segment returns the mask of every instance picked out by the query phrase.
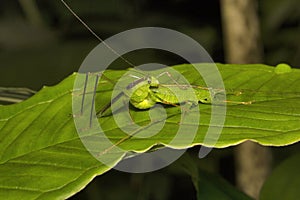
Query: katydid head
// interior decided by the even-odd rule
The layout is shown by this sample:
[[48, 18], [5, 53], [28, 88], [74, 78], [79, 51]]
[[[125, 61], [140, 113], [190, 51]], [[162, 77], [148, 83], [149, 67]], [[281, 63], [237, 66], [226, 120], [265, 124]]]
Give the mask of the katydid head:
[[212, 103], [212, 98], [211, 93], [209, 89], [201, 89], [197, 88], [196, 90], [195, 88], [195, 93], [197, 97], [198, 101], [204, 104], [208, 104]]
[[212, 103], [212, 98], [209, 96], [199, 99], [200, 102], [204, 104], [208, 104]]

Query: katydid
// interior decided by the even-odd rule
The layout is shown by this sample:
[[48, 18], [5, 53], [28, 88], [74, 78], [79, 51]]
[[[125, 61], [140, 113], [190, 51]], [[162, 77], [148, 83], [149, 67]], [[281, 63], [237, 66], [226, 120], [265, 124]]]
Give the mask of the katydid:
[[[162, 104], [167, 105], [177, 106], [182, 103], [188, 103], [192, 106], [198, 105], [199, 102], [203, 104], [220, 104], [224, 103], [239, 104], [243, 104], [245, 105], [250, 104], [254, 101], [218, 101], [217, 96], [225, 93], [225, 91], [223, 90], [192, 85], [183, 84], [179, 84], [173, 77], [170, 73], [166, 72], [161, 72], [157, 77], [153, 76], [146, 75], [134, 81], [129, 84], [120, 92], [107, 105], [97, 112], [97, 116], [101, 117], [106, 110], [121, 97], [124, 95], [128, 97], [130, 104], [134, 107], [142, 110], [151, 108], [158, 103]], [[174, 82], [173, 84], [166, 84], [162, 83], [157, 79], [163, 74], [167, 74], [170, 80]], [[196, 98], [196, 100], [188, 96], [187, 89], [192, 89]], [[243, 92], [231, 92], [228, 94], [238, 96]], [[103, 75], [102, 75], [105, 79], [109, 79]], [[94, 89], [96, 91], [97, 83]], [[135, 72], [142, 73], [140, 72], [135, 70]]]

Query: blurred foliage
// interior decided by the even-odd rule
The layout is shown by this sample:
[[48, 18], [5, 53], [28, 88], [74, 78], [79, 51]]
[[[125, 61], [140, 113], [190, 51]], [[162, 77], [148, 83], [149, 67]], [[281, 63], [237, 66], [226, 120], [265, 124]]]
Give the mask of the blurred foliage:
[[[31, 0], [42, 17], [43, 25], [38, 25], [29, 20], [28, 14], [17, 0], [1, 0], [0, 5], [0, 87], [28, 87], [35, 90], [39, 89], [44, 85], [52, 85], [57, 83], [69, 74], [78, 69], [83, 59], [98, 42], [68, 11], [59, 0], [46, 1], [38, 0]], [[122, 31], [133, 28], [147, 26], [159, 26], [174, 29], [190, 36], [199, 42], [210, 54], [216, 62], [224, 62], [223, 52], [222, 29], [220, 15], [219, 1], [173, 0], [166, 0], [162, 1], [156, 0], [89, 0], [85, 1], [75, 0], [66, 0], [78, 15], [82, 17], [87, 24], [104, 39]], [[180, 194], [192, 194], [183, 199], [195, 199], [195, 190], [192, 186], [190, 178], [175, 170], [171, 166], [163, 170], [148, 174], [126, 174], [115, 171], [111, 171], [92, 182], [88, 188], [71, 199], [169, 199], [180, 198]], [[285, 62], [295, 67], [300, 67], [300, 0], [259, 0], [259, 10], [263, 40], [265, 49], [264, 64], [275, 65], [281, 62]], [[213, 172], [219, 172], [234, 184], [234, 168], [232, 160], [232, 148], [221, 150], [215, 150], [205, 159], [199, 160], [200, 166]], [[159, 52], [145, 51], [134, 53], [128, 56], [133, 63], [139, 63], [164, 59]], [[286, 146], [284, 154], [280, 149], [274, 149], [275, 165], [289, 155], [299, 150], [299, 145]], [[180, 60], [173, 61], [168, 57], [166, 63], [173, 64], [180, 64]], [[125, 65], [121, 61], [116, 65]], [[193, 153], [195, 149], [188, 150]], [[158, 188], [157, 183], [162, 183]]]
[[261, 15], [262, 35], [264, 41], [265, 51], [265, 61], [268, 63], [284, 62], [289, 63], [293, 66], [300, 67], [300, 0], [288, 0], [284, 1], [276, 0], [263, 0], [260, 7], [261, 11]]
[[[0, 74], [5, 76], [1, 77], [0, 86], [29, 87], [36, 90], [45, 85], [52, 85], [57, 83], [70, 73], [77, 70], [84, 57], [98, 42], [68, 11], [59, 0], [51, 1], [31, 0], [27, 1], [36, 5], [37, 11], [42, 16], [43, 26], [32, 23], [28, 13], [17, 0], [1, 0], [0, 5], [0, 57], [1, 61]], [[92, 0], [84, 1], [75, 0], [67, 1], [77, 14], [83, 18], [103, 39], [127, 29], [146, 26], [159, 26], [174, 29], [190, 36], [199, 42], [210, 54], [216, 62], [224, 62], [223, 53], [222, 28], [221, 24], [219, 4], [217, 0], [204, 2], [189, 0], [167, 0], [163, 1], [137, 0], [115, 0], [111, 1], [99, 0]], [[281, 1], [277, 0], [261, 0], [259, 7], [263, 39], [265, 48], [265, 64], [275, 65], [281, 62], [286, 62], [295, 67], [300, 66], [300, 31], [299, 27], [300, 19], [300, 2], [296, 0]], [[160, 59], [162, 54], [148, 51], [133, 56], [133, 63], [138, 64], [145, 62], [147, 58]], [[167, 59], [163, 57], [162, 60], [174, 60], [166, 63], [172, 65], [181, 63], [182, 61], [172, 58]]]

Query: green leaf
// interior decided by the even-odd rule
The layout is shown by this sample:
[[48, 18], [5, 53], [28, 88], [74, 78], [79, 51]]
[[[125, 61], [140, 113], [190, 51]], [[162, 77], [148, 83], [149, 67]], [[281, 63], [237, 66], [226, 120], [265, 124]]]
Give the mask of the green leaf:
[[[74, 122], [80, 118], [77, 113], [72, 113], [72, 98], [81, 97], [84, 95], [72, 90], [77, 74], [73, 74], [58, 85], [53, 87], [46, 87], [31, 98], [18, 104], [6, 106], [0, 106], [0, 197], [13, 199], [61, 199], [69, 197], [80, 190], [97, 175], [103, 174], [120, 161], [127, 151], [145, 152], [153, 146], [161, 144], [176, 148], [185, 148], [196, 145], [210, 146], [209, 140], [204, 140], [206, 132], [209, 126], [211, 114], [211, 105], [199, 104], [201, 119], [180, 122], [181, 114], [179, 107], [166, 106], [167, 119], [162, 130], [158, 130], [157, 134], [147, 138], [138, 138], [139, 131], [135, 131], [134, 137], [130, 137], [117, 126], [115, 120], [108, 112], [106, 116], [98, 119], [99, 123], [104, 131], [105, 136], [125, 151], [118, 150], [114, 145], [104, 149], [96, 144], [89, 150], [100, 158], [105, 157], [108, 166], [101, 163], [92, 156], [83, 145], [78, 135]], [[263, 65], [227, 65], [217, 64], [228, 91], [242, 92], [240, 96], [232, 95], [227, 96], [230, 101], [253, 101], [252, 105], [228, 104], [226, 120], [222, 133], [214, 147], [221, 148], [237, 144], [247, 140], [252, 140], [264, 145], [278, 146], [291, 144], [299, 141], [300, 101], [299, 88], [300, 74], [299, 70], [294, 69], [286, 73], [275, 73], [274, 68]], [[100, 109], [110, 101], [113, 85], [109, 80], [101, 79], [97, 90], [96, 103], [96, 111]], [[180, 126], [190, 126], [197, 127], [200, 125], [193, 142], [186, 144], [185, 138], [188, 134], [181, 136], [182, 144], [169, 144]], [[180, 65], [173, 68], [185, 76], [192, 84], [205, 86], [204, 82], [190, 65]], [[130, 108], [131, 116], [135, 122], [148, 128], [154, 127], [154, 123], [149, 123], [149, 111]], [[114, 81], [127, 72], [126, 70], [108, 71], [104, 74]], [[99, 137], [99, 131], [90, 130], [81, 138], [88, 138]], [[192, 108], [183, 118], [196, 115], [195, 108]], [[125, 118], [122, 126], [131, 128], [132, 122]], [[85, 122], [86, 130], [89, 130], [89, 117]], [[90, 113], [89, 107], [85, 107], [84, 112]], [[79, 73], [77, 78], [86, 76]], [[121, 110], [113, 117], [120, 116]], [[87, 100], [84, 106], [88, 106]], [[76, 108], [79, 112], [81, 107]]]
[[284, 161], [277, 167], [275, 169], [270, 176], [266, 181], [263, 186], [260, 195], [260, 199], [263, 200], [276, 200], [278, 199], [295, 200], [299, 199], [300, 193], [299, 189], [300, 181], [300, 176], [299, 172], [300, 164], [300, 154], [297, 154], [293, 156]]
[[[252, 101], [253, 103], [249, 105], [245, 105], [228, 103], [227, 108], [226, 122], [223, 127], [221, 136], [213, 147], [222, 148], [238, 144], [246, 140], [251, 140], [267, 146], [281, 146], [291, 144], [300, 140], [300, 130], [299, 126], [300, 118], [300, 70], [293, 69], [285, 73], [276, 73], [276, 68], [260, 64], [252, 65], [226, 65], [218, 64], [219, 70], [224, 80], [228, 93], [234, 93], [241, 92], [241, 95], [227, 95], [228, 101], [248, 102]], [[179, 125], [186, 125], [180, 121], [181, 113], [179, 108], [175, 107], [167, 107], [168, 118], [163, 129], [159, 133], [147, 140], [143, 140], [143, 143], [139, 142], [140, 138], [133, 138], [122, 143], [121, 146], [127, 150], [142, 151], [156, 144], [164, 144], [175, 148], [179, 146], [169, 144], [171, 140], [177, 133]], [[199, 127], [197, 134], [192, 145], [201, 145], [210, 146], [209, 140], [204, 141], [208, 129], [210, 125], [211, 113], [211, 105], [199, 104], [199, 108], [201, 116], [200, 121], [191, 121], [186, 124]], [[205, 86], [205, 84], [195, 69], [189, 65], [180, 65], [173, 68], [180, 72], [193, 85], [198, 85]], [[124, 132], [110, 127], [116, 127], [116, 123], [110, 115], [99, 120], [103, 127], [108, 129], [107, 135], [113, 134], [118, 138], [124, 138]], [[148, 111], [132, 110], [131, 117], [138, 123], [151, 125]], [[109, 95], [102, 96], [96, 105], [98, 111], [110, 100], [102, 100]], [[191, 110], [188, 114], [192, 116], [196, 113]], [[214, 139], [215, 135], [210, 135], [208, 139]], [[108, 88], [104, 84], [101, 88]], [[132, 123], [132, 121], [128, 121], [127, 125]], [[120, 108], [124, 105], [121, 101]]]
[[219, 176], [206, 171], [200, 170], [195, 161], [186, 153], [185, 153], [181, 159], [177, 162], [192, 178], [193, 183], [197, 192], [197, 199], [200, 200], [204, 199], [208, 200], [212, 200], [216, 199], [221, 200], [251, 200], [251, 198], [237, 189], [223, 178]]
[[200, 171], [199, 174], [199, 178], [197, 196], [198, 200], [206, 199], [209, 200], [217, 199], [222, 200], [250, 200], [253, 199], [247, 196], [247, 195], [243, 193], [238, 190], [224, 179], [216, 175], [208, 173], [209, 172]]
[[53, 87], [45, 88], [32, 98], [19, 104], [7, 106], [0, 106], [0, 150], [1, 154], [0, 159], [0, 199], [64, 199], [74, 194], [80, 190], [93, 179], [96, 175], [101, 174], [110, 169], [100, 163], [89, 154], [82, 145], [77, 135], [71, 115], [71, 89], [73, 85], [75, 75], [72, 75], [57, 86]]

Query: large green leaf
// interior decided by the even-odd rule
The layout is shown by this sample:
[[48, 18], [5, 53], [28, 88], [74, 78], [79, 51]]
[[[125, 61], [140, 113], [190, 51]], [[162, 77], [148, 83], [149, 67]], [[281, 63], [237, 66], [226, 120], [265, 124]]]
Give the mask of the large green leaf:
[[[14, 199], [51, 199], [55, 198], [60, 199], [65, 198], [79, 191], [95, 176], [103, 173], [119, 162], [124, 155], [123, 151], [114, 151], [114, 146], [101, 150], [93, 149], [99, 157], [104, 156], [110, 167], [99, 162], [86, 150], [78, 136], [74, 123], [79, 114], [72, 115], [72, 95], [74, 82], [77, 74], [73, 74], [58, 85], [53, 87], [46, 87], [31, 98], [18, 104], [7, 106], [0, 106], [0, 197]], [[299, 127], [300, 115], [300, 71], [293, 69], [290, 73], [278, 70], [274, 71], [273, 67], [262, 65], [219, 65], [218, 66], [226, 87], [235, 94], [243, 93], [239, 96], [233, 95], [228, 95], [229, 101], [252, 101], [252, 105], [244, 105], [228, 103], [226, 121], [222, 133], [215, 146], [219, 148], [237, 144], [245, 140], [252, 140], [264, 145], [278, 146], [291, 144], [299, 141], [300, 135]], [[211, 105], [198, 104], [201, 114], [201, 121], [180, 122], [181, 113], [178, 107], [167, 106], [166, 109], [168, 117], [162, 130], [154, 136], [147, 138], [128, 137], [117, 125], [113, 117], [109, 113], [98, 119], [107, 137], [124, 149], [132, 151], [144, 152], [153, 146], [159, 144], [163, 144], [173, 147], [182, 148], [200, 144], [204, 145], [212, 145], [204, 140], [209, 125], [211, 114]], [[180, 126], [197, 126], [200, 125], [193, 142], [185, 145], [169, 144]], [[96, 111], [109, 102], [113, 86], [111, 81], [101, 79], [96, 97]], [[195, 85], [204, 85], [203, 81], [190, 65], [181, 65], [173, 67]], [[136, 123], [150, 127], [154, 124], [149, 122], [148, 112], [131, 108], [131, 115]], [[127, 71], [108, 71], [104, 74], [111, 79], [116, 80]], [[98, 136], [98, 131], [88, 131], [82, 138]], [[188, 111], [189, 116], [195, 115], [194, 108]], [[122, 125], [129, 127], [132, 125], [132, 120]], [[85, 125], [89, 130], [89, 118]], [[79, 94], [74, 91], [73, 97]], [[83, 78], [86, 75], [78, 75]], [[139, 131], [135, 131], [136, 137]]]
[[[281, 65], [277, 68], [261, 65], [223, 65], [219, 64], [218, 67], [223, 79], [228, 92], [235, 94], [241, 91], [242, 95], [227, 95], [229, 101], [246, 102], [254, 102], [250, 105], [245, 105], [232, 103], [228, 102], [226, 120], [222, 133], [215, 146], [221, 148], [240, 143], [246, 140], [252, 140], [264, 145], [280, 146], [294, 143], [300, 140], [300, 130], [299, 126], [300, 118], [300, 70], [292, 69], [289, 73], [285, 73], [285, 67]], [[138, 142], [139, 138], [133, 138], [122, 143], [122, 147], [129, 150], [142, 150], [154, 144], [169, 144], [170, 140], [176, 135], [179, 125], [186, 125], [180, 121], [181, 114], [179, 108], [175, 107], [168, 107], [167, 111], [168, 115], [164, 129], [154, 136], [149, 139]], [[193, 145], [200, 144], [209, 145], [203, 142], [206, 135], [207, 130], [210, 125], [211, 113], [211, 106], [206, 104], [199, 104], [199, 108], [201, 115], [200, 121], [190, 121], [186, 124], [193, 126], [199, 126]], [[189, 65], [181, 65], [173, 67], [187, 78], [192, 85], [205, 85], [205, 84], [195, 69]], [[116, 127], [114, 119], [109, 115], [100, 120], [101, 125], [108, 130], [107, 135], [113, 134], [117, 139], [125, 137], [123, 132], [111, 127]], [[145, 124], [150, 123], [148, 116], [149, 113], [144, 111], [133, 111], [130, 116], [138, 123]], [[98, 93], [102, 96], [97, 103], [97, 110], [101, 109], [109, 100], [103, 100], [103, 91]], [[193, 110], [190, 110], [188, 114], [193, 115]], [[126, 125], [130, 126], [132, 122], [129, 121]], [[207, 136], [214, 139], [215, 135]], [[106, 89], [106, 85], [100, 87]], [[217, 126], [213, 124], [212, 127]], [[105, 92], [111, 92], [106, 90]]]
[[98, 174], [101, 174], [110, 169], [96, 160], [85, 150], [77, 136], [73, 121], [71, 117], [71, 89], [73, 86], [74, 74], [55, 87], [45, 88], [32, 98], [19, 104], [0, 107], [1, 124], [0, 143], [1, 152], [0, 171], [0, 199], [62, 199], [74, 194], [81, 189]]

